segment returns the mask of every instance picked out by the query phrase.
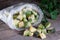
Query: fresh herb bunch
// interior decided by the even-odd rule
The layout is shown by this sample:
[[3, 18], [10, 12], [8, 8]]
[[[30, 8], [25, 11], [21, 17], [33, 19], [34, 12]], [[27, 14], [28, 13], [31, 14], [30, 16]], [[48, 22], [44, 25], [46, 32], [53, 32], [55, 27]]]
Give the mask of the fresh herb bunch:
[[41, 8], [46, 18], [47, 17], [52, 19], [56, 19], [59, 13], [58, 14], [58, 9], [60, 9], [59, 6], [60, 8], [60, 2], [56, 0], [41, 0], [40, 4], [39, 5]]

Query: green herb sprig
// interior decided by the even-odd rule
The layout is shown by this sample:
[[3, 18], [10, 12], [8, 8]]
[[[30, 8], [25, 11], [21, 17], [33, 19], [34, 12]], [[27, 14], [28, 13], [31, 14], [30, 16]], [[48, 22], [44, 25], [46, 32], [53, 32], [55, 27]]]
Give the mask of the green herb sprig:
[[59, 13], [58, 12], [60, 11], [58, 11], [60, 8], [60, 2], [59, 2], [56, 0], [41, 0], [40, 4], [39, 5], [41, 8], [45, 16], [52, 19], [56, 19]]

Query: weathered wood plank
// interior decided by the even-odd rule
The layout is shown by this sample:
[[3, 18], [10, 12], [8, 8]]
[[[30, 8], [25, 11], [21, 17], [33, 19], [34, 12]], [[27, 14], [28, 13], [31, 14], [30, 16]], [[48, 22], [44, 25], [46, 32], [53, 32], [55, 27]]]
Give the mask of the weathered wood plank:
[[4, 31], [9, 29], [9, 26], [5, 24], [2, 23], [0, 26], [0, 31]]
[[4, 39], [12, 37], [18, 34], [11, 30], [3, 30], [5, 31], [0, 31], [0, 39]]
[[[26, 37], [22, 36], [11, 30], [7, 30], [0, 32], [0, 39], [3, 40], [42, 40], [40, 38], [30, 37]], [[52, 34], [47, 35], [47, 38], [43, 40], [60, 40], [60, 31], [57, 32]]]
[[12, 5], [15, 4], [23, 2], [27, 2], [32, 3], [39, 1], [37, 0], [29, 0], [31, 1], [27, 0], [0, 0], [0, 10], [7, 7]]

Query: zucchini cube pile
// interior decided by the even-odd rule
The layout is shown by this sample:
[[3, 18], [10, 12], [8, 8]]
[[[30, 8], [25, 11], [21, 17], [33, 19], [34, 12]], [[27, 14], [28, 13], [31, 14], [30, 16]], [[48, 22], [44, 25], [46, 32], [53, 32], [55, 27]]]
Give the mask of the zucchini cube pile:
[[50, 21], [49, 23], [48, 21], [45, 25], [45, 26], [42, 24], [38, 25], [38, 27], [36, 28], [31, 25], [28, 29], [24, 30], [23, 35], [26, 36], [34, 36], [35, 34], [36, 37], [40, 37], [41, 39], [45, 39], [46, 38], [46, 34], [55, 32], [55, 29], [52, 27], [50, 27], [51, 25]]
[[28, 28], [29, 27], [36, 22], [37, 22], [39, 14], [38, 16], [38, 12], [33, 9], [29, 8], [25, 8], [23, 9], [22, 10], [18, 12], [13, 15], [13, 25], [15, 25], [17, 29], [18, 28]]

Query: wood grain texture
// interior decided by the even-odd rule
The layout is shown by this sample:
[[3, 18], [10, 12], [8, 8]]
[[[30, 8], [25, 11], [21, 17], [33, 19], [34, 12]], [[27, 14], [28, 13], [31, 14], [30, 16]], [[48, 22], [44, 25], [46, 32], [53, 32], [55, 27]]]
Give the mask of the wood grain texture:
[[30, 3], [35, 3], [39, 0], [0, 0], [0, 10], [9, 6], [19, 3], [23, 2]]

